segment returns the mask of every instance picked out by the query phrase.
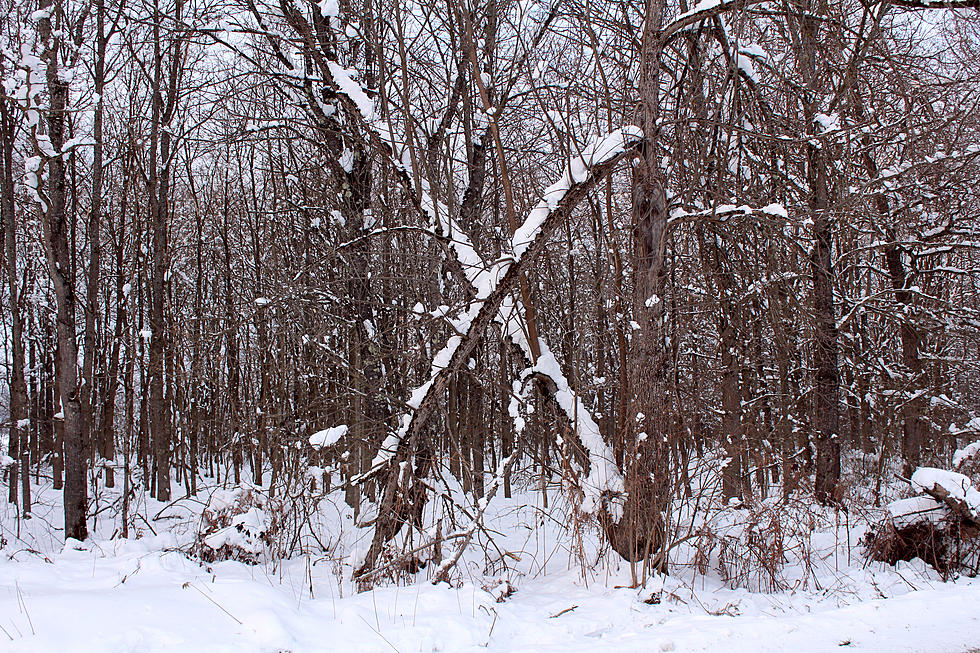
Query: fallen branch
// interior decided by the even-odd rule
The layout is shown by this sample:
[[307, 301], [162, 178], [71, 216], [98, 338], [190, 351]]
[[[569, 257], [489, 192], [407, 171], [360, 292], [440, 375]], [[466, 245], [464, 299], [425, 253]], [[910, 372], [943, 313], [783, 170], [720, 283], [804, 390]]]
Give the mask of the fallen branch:
[[505, 477], [510, 473], [513, 463], [517, 458], [518, 451], [516, 448], [511, 454], [501, 461], [496, 474], [485, 494], [478, 502], [478, 508], [468, 528], [463, 533], [458, 534], [461, 538], [452, 556], [441, 563], [431, 584], [437, 584], [444, 581], [448, 582], [449, 572], [457, 563], [468, 546], [481, 523], [485, 511], [501, 486]]

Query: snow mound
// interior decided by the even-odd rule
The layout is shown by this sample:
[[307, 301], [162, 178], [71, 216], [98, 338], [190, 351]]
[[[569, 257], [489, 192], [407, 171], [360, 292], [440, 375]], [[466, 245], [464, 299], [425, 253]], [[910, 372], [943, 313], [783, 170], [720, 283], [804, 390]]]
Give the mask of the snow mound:
[[930, 496], [917, 496], [891, 502], [887, 507], [889, 513], [896, 528], [900, 528], [924, 521], [934, 524], [940, 524], [946, 515], [946, 508]]
[[980, 454], [980, 440], [973, 442], [961, 449], [957, 449], [953, 458], [953, 466], [955, 469], [959, 469], [966, 463], [977, 458], [978, 454]]
[[309, 437], [309, 442], [311, 446], [318, 449], [324, 447], [328, 447], [333, 445], [341, 439], [348, 431], [348, 425], [340, 425], [316, 432]]
[[269, 511], [266, 497], [255, 489], [245, 486], [228, 490], [216, 489], [203, 512], [194, 549], [197, 555], [206, 562], [214, 562], [222, 560], [235, 560], [249, 564], [258, 564], [265, 550], [265, 545], [270, 542], [275, 533], [275, 521]]
[[922, 467], [916, 470], [911, 479], [913, 488], [926, 492], [932, 492], [946, 495], [952, 500], [963, 503], [973, 518], [980, 518], [980, 493], [973, 486], [968, 476], [959, 473], [936, 468]]

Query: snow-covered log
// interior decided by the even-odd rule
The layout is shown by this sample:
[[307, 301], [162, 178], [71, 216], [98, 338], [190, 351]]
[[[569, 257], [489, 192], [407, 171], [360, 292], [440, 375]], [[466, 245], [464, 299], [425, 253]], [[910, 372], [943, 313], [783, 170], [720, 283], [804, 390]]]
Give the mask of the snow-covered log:
[[921, 467], [916, 470], [911, 479], [912, 486], [948, 506], [953, 513], [962, 519], [973, 521], [980, 519], [980, 491], [974, 488], [969, 477], [959, 473], [935, 468]]
[[864, 542], [870, 558], [891, 564], [920, 557], [943, 575], [957, 572], [960, 568], [975, 566], [977, 553], [976, 538], [980, 531], [980, 494], [967, 476], [956, 472], [928, 467], [919, 467], [909, 480], [913, 489], [922, 493], [913, 497], [897, 500], [889, 504], [887, 517], [870, 531]]

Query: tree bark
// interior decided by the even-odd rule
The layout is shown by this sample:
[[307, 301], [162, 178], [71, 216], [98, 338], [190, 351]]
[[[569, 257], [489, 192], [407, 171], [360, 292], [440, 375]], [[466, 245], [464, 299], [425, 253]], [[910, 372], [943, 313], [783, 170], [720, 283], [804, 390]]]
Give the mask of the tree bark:
[[[152, 89], [152, 112], [149, 179], [150, 211], [152, 238], [152, 259], [149, 283], [149, 320], [150, 334], [148, 367], [149, 381], [149, 418], [155, 464], [156, 498], [160, 501], [169, 501], [171, 492], [170, 483], [171, 454], [173, 431], [171, 408], [166, 387], [166, 363], [170, 337], [165, 308], [167, 297], [169, 258], [169, 224], [172, 136], [170, 127], [176, 111], [178, 87], [180, 78], [183, 40], [179, 35], [173, 35], [171, 43], [167, 47], [169, 51], [168, 69], [164, 70], [165, 55], [161, 32], [162, 14], [156, 1], [154, 7], [153, 36], [154, 59]], [[178, 0], [173, 11], [174, 24], [180, 24], [183, 2]], [[164, 101], [164, 73], [166, 73], [167, 95]]]
[[628, 381], [631, 401], [625, 428], [619, 435], [624, 452], [626, 498], [623, 517], [618, 522], [606, 514], [602, 520], [610, 544], [623, 558], [632, 562], [650, 559], [654, 569], [666, 571], [666, 534], [664, 513], [669, 495], [668, 463], [669, 437], [667, 373], [668, 359], [664, 345], [665, 305], [663, 295], [666, 279], [665, 259], [668, 218], [663, 174], [660, 168], [659, 136], [661, 49], [660, 33], [665, 11], [664, 0], [647, 0], [641, 48], [639, 99], [639, 125], [646, 138], [633, 167], [634, 281], [633, 316], [641, 328], [634, 333], [628, 358]]
[[814, 233], [814, 243], [809, 256], [813, 286], [814, 334], [813, 361], [813, 417], [815, 456], [815, 496], [823, 504], [837, 503], [841, 467], [840, 462], [839, 396], [840, 392], [840, 377], [838, 363], [838, 339], [833, 292], [834, 274], [832, 254], [833, 224], [830, 208], [830, 187], [826, 149], [827, 143], [817, 143], [816, 118], [821, 93], [816, 64], [821, 45], [819, 34], [822, 19], [809, 0], [805, 0], [799, 8], [800, 47], [798, 57], [804, 84], [803, 111], [806, 133], [809, 137], [805, 145], [806, 177], [810, 193], [808, 210]]
[[[88, 229], [89, 245], [89, 260], [86, 290], [84, 340], [81, 403], [87, 433], [103, 436], [107, 433], [96, 423], [93, 401], [97, 395], [95, 365], [97, 340], [98, 296], [100, 279], [102, 250], [101, 243], [102, 200], [104, 175], [103, 166], [103, 155], [104, 139], [103, 134], [104, 106], [103, 95], [105, 78], [105, 56], [107, 40], [104, 34], [105, 26], [105, 3], [101, 0], [96, 3], [96, 53], [94, 69], [94, 85], [96, 103], [93, 120], [93, 134], [92, 189]], [[101, 456], [107, 460], [112, 456], [111, 445], [100, 439], [92, 444]], [[112, 466], [106, 466], [106, 487], [113, 487]], [[109, 402], [112, 398], [103, 396], [103, 402]]]
[[81, 406], [78, 369], [78, 351], [76, 339], [76, 317], [77, 303], [74, 280], [71, 276], [72, 257], [68, 236], [71, 226], [66, 214], [66, 175], [64, 157], [66, 107], [68, 98], [68, 83], [61, 77], [59, 68], [60, 32], [52, 28], [52, 16], [64, 21], [61, 1], [43, 0], [40, 5], [42, 15], [38, 22], [38, 30], [44, 49], [40, 58], [45, 62], [49, 102], [46, 118], [52, 155], [47, 160], [48, 181], [44, 212], [45, 247], [49, 270], [57, 300], [57, 335], [58, 345], [56, 370], [64, 419], [65, 485], [64, 491], [65, 537], [80, 540], [87, 538], [86, 512], [87, 508], [86, 447], [87, 440]]
[[3, 239], [6, 267], [11, 320], [10, 343], [11, 366], [9, 372], [9, 455], [15, 462], [10, 471], [9, 480], [9, 500], [16, 504], [18, 490], [17, 477], [18, 469], [21, 477], [22, 495], [20, 504], [23, 516], [30, 514], [30, 449], [28, 439], [28, 429], [24, 422], [27, 418], [28, 399], [24, 365], [25, 361], [23, 326], [18, 285], [16, 216], [14, 198], [13, 153], [15, 142], [15, 127], [8, 100], [0, 97], [0, 213], [3, 225]]

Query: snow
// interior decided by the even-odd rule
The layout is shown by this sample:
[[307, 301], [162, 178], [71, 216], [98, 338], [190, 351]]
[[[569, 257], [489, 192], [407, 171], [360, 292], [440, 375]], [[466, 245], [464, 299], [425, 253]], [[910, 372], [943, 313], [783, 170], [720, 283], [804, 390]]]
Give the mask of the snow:
[[[974, 587], [958, 591], [926, 590], [897, 598], [782, 618], [767, 616], [765, 607], [746, 601], [738, 604], [750, 614], [738, 617], [684, 614], [688, 610], [641, 604], [630, 590], [589, 591], [570, 583], [546, 582], [531, 590], [518, 590], [511, 599], [498, 604], [493, 594], [477, 586], [394, 588], [346, 598], [309, 598], [259, 574], [252, 578], [243, 568], [226, 565], [209, 574], [174, 553], [141, 558], [122, 546], [120, 553], [103, 556], [91, 551], [66, 552], [48, 566], [33, 563], [16, 573], [17, 593], [11, 578], [0, 581], [10, 595], [3, 600], [8, 630], [17, 638], [7, 650], [32, 651], [123, 652], [186, 651], [244, 653], [282, 650], [317, 652], [445, 651], [608, 652], [623, 653], [653, 649], [687, 651], [827, 651], [842, 648], [859, 651], [948, 651], [970, 644], [976, 628], [975, 602], [980, 595]], [[73, 580], [71, 591], [59, 591], [59, 572]], [[285, 580], [299, 584], [303, 579], [292, 569]], [[30, 615], [15, 602], [22, 594]], [[575, 605], [575, 610], [549, 618]]]
[[980, 451], [980, 441], [975, 441], [961, 449], [957, 449], [953, 457], [953, 467], [958, 469], [960, 467], [968, 460], [976, 457]]
[[887, 507], [895, 526], [899, 528], [919, 522], [926, 521], [936, 524], [942, 522], [947, 513], [947, 508], [929, 496], [918, 496], [891, 502]]
[[333, 445], [341, 439], [348, 431], [348, 425], [340, 425], [316, 432], [309, 437], [309, 444], [315, 448], [329, 447]]
[[759, 44], [751, 43], [751, 44], [739, 46], [738, 51], [752, 57], [764, 60], [768, 60], [768, 53]]
[[839, 130], [841, 127], [839, 114], [827, 114], [819, 113], [814, 116], [814, 120], [821, 129], [821, 132], [830, 132]]
[[676, 18], [674, 22], [677, 22], [695, 15], [701, 12], [709, 11], [717, 7], [721, 4], [721, 0], [701, 0], [692, 8], [686, 12], [679, 14]]
[[354, 157], [354, 152], [346, 147], [342, 153], [338, 163], [345, 172], [350, 173], [353, 171]]
[[[451, 586], [420, 581], [356, 594], [346, 576], [349, 549], [303, 555], [274, 564], [247, 565], [233, 560], [204, 565], [181, 552], [189, 536], [180, 529], [195, 524], [194, 500], [177, 501], [177, 511], [158, 520], [151, 517], [166, 506], [148, 499], [147, 513], [159, 536], [143, 528], [140, 537], [109, 539], [116, 524], [102, 517], [93, 540], [63, 544], [47, 523], [58, 524], [59, 495], [48, 487], [38, 488], [38, 518], [22, 524], [21, 539], [16, 539], [11, 507], [0, 506], [0, 532], [9, 541], [0, 558], [0, 652], [157, 653], [182, 650], [191, 653], [380, 653], [384, 651], [450, 651], [456, 653], [634, 653], [664, 650], [729, 653], [849, 651], [943, 653], [969, 650], [980, 644], [980, 580], [965, 578], [947, 584], [918, 560], [893, 568], [848, 557], [833, 543], [847, 541], [848, 533], [821, 520], [812, 536], [817, 583], [780, 592], [752, 592], [727, 586], [714, 572], [701, 576], [682, 566], [668, 577], [650, 578], [646, 588], [631, 589], [628, 565], [588, 550], [589, 567], [581, 567], [570, 552], [574, 542], [560, 511], [526, 535], [542, 511], [535, 491], [494, 502], [484, 518], [512, 565], [487, 573], [483, 553], [475, 548]], [[321, 503], [320, 514], [334, 514], [322, 535], [330, 541], [342, 541], [348, 516], [340, 491]], [[239, 517], [244, 529], [260, 527], [266, 514], [256, 508]], [[211, 498], [213, 503], [236, 494], [227, 489]]]
[[749, 79], [753, 82], [757, 83], [760, 81], [750, 56], [740, 51], [734, 53], [734, 61], [737, 68]]
[[722, 204], [716, 205], [709, 209], [695, 212], [690, 212], [681, 207], [671, 208], [669, 222], [692, 221], [701, 217], [710, 217], [723, 220], [734, 214], [740, 214], [746, 216], [750, 216], [760, 212], [769, 215], [786, 219], [790, 216], [785, 206], [779, 203], [772, 203], [760, 209], [754, 208], [747, 205]]
[[773, 203], [761, 208], [762, 212], [771, 215], [787, 219], [789, 216], [787, 211], [783, 204]]
[[587, 179], [592, 167], [602, 163], [625, 151], [630, 142], [642, 138], [642, 131], [636, 126], [627, 126], [592, 142], [582, 150], [581, 155], [571, 160], [559, 180], [546, 189], [540, 202], [528, 215], [523, 223], [516, 231], [512, 240], [515, 261], [519, 259], [535, 239], [546, 219], [557, 206], [574, 184], [582, 183]]
[[580, 397], [573, 393], [553, 353], [542, 346], [542, 352], [536, 364], [528, 372], [544, 374], [553, 380], [557, 387], [555, 399], [576, 429], [577, 434], [588, 454], [590, 466], [589, 474], [582, 482], [584, 497], [580, 508], [587, 513], [594, 513], [607, 493], [612, 495], [607, 502], [608, 509], [614, 520], [618, 521], [622, 514], [622, 503], [625, 491], [624, 482], [615, 461], [613, 452], [603, 439], [598, 425], [593, 418]]
[[204, 539], [204, 543], [213, 550], [217, 550], [224, 546], [228, 546], [259, 555], [263, 550], [262, 542], [258, 538], [268, 527], [268, 519], [264, 511], [257, 507], [252, 506], [247, 512], [235, 516], [230, 526], [218, 530]]
[[[570, 161], [559, 180], [545, 191], [543, 198], [525, 219], [512, 238], [511, 249], [513, 256], [504, 257], [490, 265], [484, 265], [467, 238], [454, 239], [454, 251], [476, 293], [476, 298], [449, 323], [456, 332], [467, 335], [485, 300], [491, 295], [510, 268], [521, 259], [529, 246], [538, 236], [546, 220], [567, 192], [575, 185], [585, 182], [591, 173], [592, 167], [606, 162], [625, 151], [642, 137], [642, 131], [634, 126], [628, 126], [595, 140], [583, 149], [581, 155]], [[455, 335], [449, 338], [446, 343], [433, 357], [429, 379], [414, 389], [406, 405], [413, 412], [419, 408], [439, 375], [448, 366], [462, 341], [463, 336]], [[412, 422], [412, 413], [407, 412], [402, 415], [398, 429], [387, 435], [372, 462], [371, 475], [393, 458], [399, 444], [408, 432]], [[439, 211], [427, 192], [423, 196], [423, 205], [432, 216], [449, 214], [444, 206]], [[496, 319], [508, 322], [512, 313], [505, 299]], [[453, 227], [452, 221], [448, 219], [448, 226]]]
[[356, 71], [352, 69], [346, 69], [336, 62], [328, 61], [327, 63], [330, 74], [342, 93], [348, 96], [354, 103], [366, 122], [371, 123], [376, 118], [374, 102], [369, 98], [360, 84], [355, 81]]
[[[584, 495], [579, 509], [586, 513], [592, 513], [603, 505], [614, 519], [618, 521], [622, 515], [624, 483], [621, 474], [614, 464], [613, 454], [602, 438], [597, 423], [583, 401], [574, 391], [546, 342], [539, 335], [538, 346], [541, 353], [536, 365], [524, 372], [521, 380], [515, 380], [513, 396], [509, 404], [508, 411], [513, 420], [516, 436], [525, 428], [525, 421], [519, 412], [519, 403], [527, 386], [524, 382], [533, 372], [550, 377], [557, 389], [555, 400], [571, 423], [588, 455], [590, 463], [590, 473], [581, 485]], [[528, 342], [524, 325], [525, 319], [513, 297], [508, 296], [504, 300], [496, 318], [508, 336], [521, 350], [528, 361], [533, 359], [532, 350]]]
[[975, 518], [980, 518], [980, 493], [973, 487], [969, 477], [959, 473], [936, 468], [920, 467], [914, 473], [911, 479], [913, 488], [930, 491], [937, 487], [946, 491], [951, 498], [963, 502]]
[[207, 504], [207, 508], [213, 513], [217, 513], [231, 506], [237, 501], [240, 496], [239, 492], [233, 489], [229, 490], [219, 488], [213, 490]]

